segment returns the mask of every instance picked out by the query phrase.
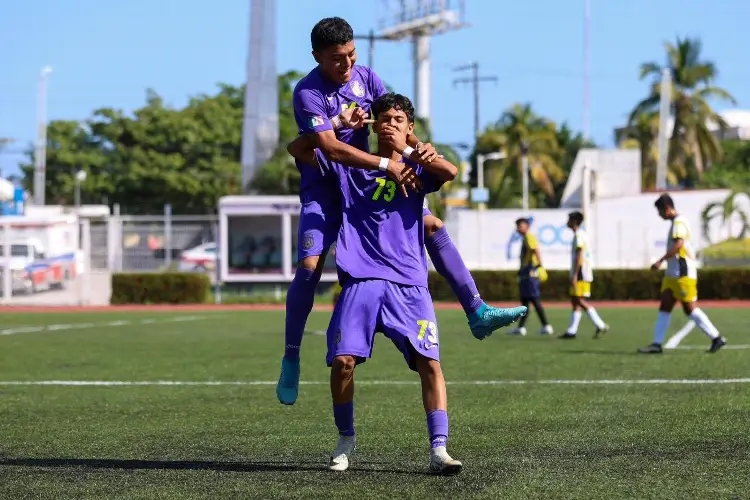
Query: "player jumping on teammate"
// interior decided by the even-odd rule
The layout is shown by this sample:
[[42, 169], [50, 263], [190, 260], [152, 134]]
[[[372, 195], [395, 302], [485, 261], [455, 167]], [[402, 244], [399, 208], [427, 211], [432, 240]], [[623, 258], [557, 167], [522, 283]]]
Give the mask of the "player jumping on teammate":
[[667, 238], [667, 251], [650, 269], [658, 271], [666, 261], [667, 266], [662, 283], [659, 311], [655, 325], [653, 341], [651, 345], [638, 349], [638, 352], [646, 354], [658, 354], [663, 352], [662, 344], [669, 326], [672, 309], [678, 301], [682, 304], [683, 312], [712, 340], [708, 352], [715, 353], [726, 344], [726, 340], [719, 332], [705, 313], [697, 305], [697, 265], [691, 242], [691, 231], [686, 218], [680, 215], [675, 208], [673, 199], [668, 194], [662, 194], [655, 203], [659, 216], [663, 219], [671, 222]]
[[[373, 101], [387, 92], [383, 83], [371, 69], [354, 64], [357, 60], [352, 27], [344, 20], [335, 16], [317, 22], [311, 33], [312, 54], [318, 65], [298, 83], [294, 91], [293, 102], [296, 121], [301, 134], [309, 134], [314, 138], [315, 146], [331, 160], [349, 166], [378, 170], [381, 158], [368, 153], [368, 129], [365, 125], [366, 115]], [[315, 290], [320, 278], [326, 253], [336, 238], [341, 221], [340, 189], [316, 167], [297, 161], [301, 176], [300, 199], [302, 204], [298, 238], [298, 265], [287, 295], [285, 335], [285, 349], [277, 391], [279, 402], [293, 405], [297, 398], [300, 372], [299, 353], [305, 325], [313, 306]], [[521, 316], [513, 309], [502, 309], [489, 306], [482, 300], [475, 283], [441, 221], [424, 208], [425, 244], [435, 268], [447, 280], [465, 311], [473, 335], [481, 339], [498, 329], [513, 323]], [[409, 159], [427, 162], [437, 157], [435, 150], [410, 133], [401, 151]], [[398, 177], [402, 166], [391, 160], [386, 168], [392, 177]], [[400, 184], [410, 184], [409, 178], [399, 178]]]
[[[425, 230], [422, 219], [424, 193], [437, 191], [443, 183], [455, 177], [458, 168], [442, 158], [412, 166], [424, 190], [406, 197], [385, 173], [350, 168], [329, 160], [318, 151], [312, 152], [313, 142], [302, 136], [289, 147], [295, 157], [311, 162], [314, 155], [322, 169], [336, 174], [343, 196], [343, 221], [337, 243], [337, 265], [344, 284], [327, 332], [328, 348], [327, 362], [331, 369], [331, 388], [335, 424], [340, 434], [328, 468], [337, 471], [346, 470], [356, 446], [354, 419], [354, 367], [371, 356], [376, 331], [381, 331], [399, 348], [410, 368], [419, 373], [431, 447], [430, 470], [435, 473], [458, 473], [463, 465], [448, 455], [446, 448], [448, 433], [447, 394], [439, 357], [439, 339], [434, 309], [427, 285]], [[374, 131], [378, 133], [379, 155], [386, 160], [399, 161], [407, 138], [414, 126], [414, 109], [407, 97], [395, 94], [387, 94], [377, 99], [371, 107], [375, 118]]]

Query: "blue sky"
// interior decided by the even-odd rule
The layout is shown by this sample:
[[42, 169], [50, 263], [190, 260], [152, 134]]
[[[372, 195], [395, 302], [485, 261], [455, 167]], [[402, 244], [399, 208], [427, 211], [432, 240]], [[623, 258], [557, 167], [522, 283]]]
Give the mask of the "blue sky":
[[[39, 70], [47, 64], [54, 68], [49, 80], [49, 119], [85, 119], [93, 109], [106, 105], [130, 111], [144, 103], [146, 88], [153, 88], [172, 105], [183, 105], [191, 95], [213, 92], [216, 82], [241, 83], [244, 79], [249, 9], [247, 0], [131, 0], [123, 2], [95, 0], [23, 0], [5, 4], [0, 23], [0, 136], [17, 140], [0, 157], [0, 166], [5, 173], [15, 170], [35, 132], [36, 94]], [[484, 74], [497, 76], [500, 82], [482, 85], [481, 123], [493, 122], [511, 103], [530, 101], [538, 112], [581, 129], [583, 81], [583, 0], [529, 0], [525, 2], [466, 0], [470, 28], [436, 37], [432, 40], [433, 82], [432, 114], [435, 137], [442, 142], [467, 142], [472, 136], [472, 98], [468, 87], [453, 87], [454, 66], [477, 59]], [[750, 70], [745, 41], [750, 10], [750, 1], [722, 0], [710, 3], [700, 0], [592, 0], [591, 136], [600, 144], [612, 145], [612, 128], [622, 123], [630, 108], [647, 92], [647, 84], [636, 79], [639, 63], [649, 60], [664, 61], [663, 42], [679, 36], [701, 36], [706, 57], [716, 62], [720, 72], [718, 84], [733, 92], [740, 107], [750, 107]], [[338, 15], [347, 19], [359, 34], [378, 27], [381, 0], [278, 0], [278, 70], [309, 70], [315, 65], [310, 55], [309, 30], [323, 16]], [[411, 95], [413, 91], [409, 43], [382, 43], [376, 46], [375, 69], [396, 90]], [[367, 46], [359, 41], [361, 63], [367, 63]]]

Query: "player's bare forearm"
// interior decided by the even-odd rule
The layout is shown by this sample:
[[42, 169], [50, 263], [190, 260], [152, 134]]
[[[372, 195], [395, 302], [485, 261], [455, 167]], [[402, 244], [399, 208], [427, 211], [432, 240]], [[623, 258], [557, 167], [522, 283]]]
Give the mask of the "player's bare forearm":
[[416, 148], [416, 146], [422, 142], [417, 136], [412, 133], [408, 134], [406, 139], [407, 145], [411, 147]]
[[373, 170], [379, 170], [380, 157], [372, 155], [340, 141], [336, 137], [334, 131], [326, 131], [314, 135], [313, 139], [317, 148], [327, 157], [333, 161], [344, 165]]
[[539, 266], [542, 266], [541, 254], [538, 248], [535, 248], [531, 250], [533, 256], [535, 256]]
[[683, 246], [685, 242], [681, 239], [673, 240], [673, 244], [670, 248], [659, 261], [663, 262], [677, 255]]
[[416, 151], [411, 154], [409, 159], [414, 162], [421, 165], [426, 171], [428, 171], [437, 177], [442, 181], [451, 181], [455, 179], [458, 172], [458, 168], [450, 162], [443, 158], [438, 157], [430, 162], [427, 162], [420, 159]]
[[301, 135], [298, 137], [287, 146], [287, 150], [290, 155], [301, 162], [314, 165], [316, 163], [315, 152], [315, 142], [311, 136], [309, 134], [305, 135]]

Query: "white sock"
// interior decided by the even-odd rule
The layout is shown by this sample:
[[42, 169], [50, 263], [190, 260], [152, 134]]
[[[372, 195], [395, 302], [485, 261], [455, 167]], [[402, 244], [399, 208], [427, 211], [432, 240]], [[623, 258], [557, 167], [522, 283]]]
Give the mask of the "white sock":
[[606, 325], [598, 314], [594, 307], [589, 307], [587, 311], [588, 316], [597, 328], [600, 329], [604, 328]]
[[661, 345], [663, 342], [670, 322], [671, 314], [663, 311], [659, 311], [655, 325], [654, 330], [654, 338], [653, 343]]
[[695, 308], [689, 316], [709, 338], [714, 339], [719, 337], [719, 332], [713, 324], [705, 313], [699, 308]]
[[571, 312], [570, 323], [566, 333], [576, 334], [582, 315], [580, 310], [575, 310]]

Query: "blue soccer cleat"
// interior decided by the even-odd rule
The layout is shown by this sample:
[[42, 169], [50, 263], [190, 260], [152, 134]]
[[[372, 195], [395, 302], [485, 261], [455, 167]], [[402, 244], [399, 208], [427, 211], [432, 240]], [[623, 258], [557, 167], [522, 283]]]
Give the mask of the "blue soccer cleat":
[[510, 325], [517, 321], [527, 313], [527, 307], [523, 306], [512, 308], [497, 308], [483, 304], [477, 311], [469, 316], [469, 325], [473, 335], [477, 338], [481, 340], [490, 335], [497, 329]]
[[298, 395], [300, 372], [300, 364], [299, 359], [294, 360], [282, 358], [281, 372], [277, 386], [276, 391], [279, 402], [285, 405], [292, 405], [296, 402]]

